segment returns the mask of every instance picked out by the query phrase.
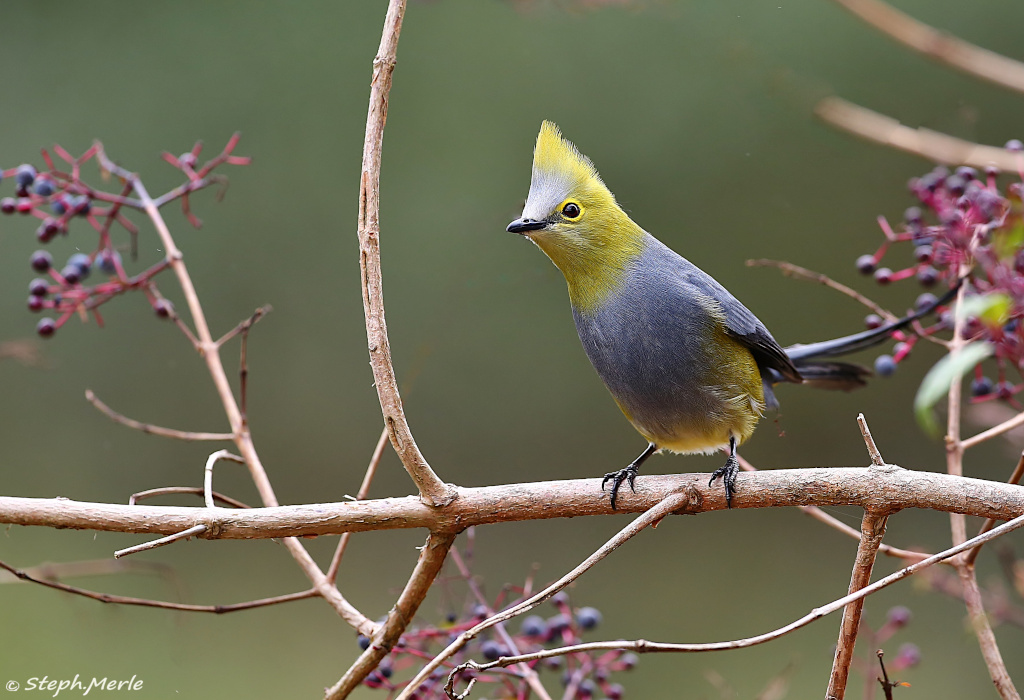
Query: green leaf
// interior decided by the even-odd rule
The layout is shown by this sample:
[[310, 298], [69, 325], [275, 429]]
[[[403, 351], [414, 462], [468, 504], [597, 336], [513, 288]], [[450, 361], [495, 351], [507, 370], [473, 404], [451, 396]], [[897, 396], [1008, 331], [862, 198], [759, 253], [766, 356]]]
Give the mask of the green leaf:
[[959, 382], [965, 374], [980, 362], [994, 353], [994, 346], [986, 341], [975, 341], [964, 346], [958, 353], [945, 356], [931, 368], [923, 380], [915, 397], [914, 408], [918, 422], [925, 431], [934, 436], [939, 435], [939, 428], [932, 410], [938, 401], [947, 395], [954, 382]]
[[1019, 218], [1008, 228], [1000, 229], [994, 232], [993, 239], [993, 246], [1000, 260], [1005, 261], [1013, 258], [1024, 244], [1024, 219]]
[[957, 308], [957, 319], [977, 318], [990, 326], [1000, 326], [1007, 322], [1012, 308], [1012, 299], [1004, 292], [994, 292], [987, 294], [968, 297]]

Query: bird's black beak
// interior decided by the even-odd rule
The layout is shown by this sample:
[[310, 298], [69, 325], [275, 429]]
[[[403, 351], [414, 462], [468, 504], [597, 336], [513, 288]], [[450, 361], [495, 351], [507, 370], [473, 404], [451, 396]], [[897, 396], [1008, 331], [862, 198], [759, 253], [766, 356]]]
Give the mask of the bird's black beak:
[[521, 218], [512, 222], [508, 225], [506, 230], [509, 232], [522, 234], [543, 229], [548, 226], [548, 222], [526, 218]]

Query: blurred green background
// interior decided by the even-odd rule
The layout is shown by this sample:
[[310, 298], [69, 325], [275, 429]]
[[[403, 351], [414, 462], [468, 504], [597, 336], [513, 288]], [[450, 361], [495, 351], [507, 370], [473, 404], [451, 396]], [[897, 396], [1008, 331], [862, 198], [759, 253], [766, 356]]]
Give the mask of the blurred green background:
[[[725, 284], [787, 344], [860, 330], [864, 310], [836, 293], [744, 265], [745, 258], [778, 257], [825, 272], [902, 311], [919, 293], [912, 282], [881, 290], [855, 273], [853, 260], [879, 243], [876, 215], [897, 219], [911, 201], [904, 183], [930, 164], [837, 134], [811, 116], [816, 100], [833, 93], [915, 124], [995, 145], [1022, 135], [1024, 99], [942, 68], [892, 44], [831, 3], [647, 2], [592, 9], [576, 3], [413, 2], [404, 25], [385, 141], [382, 183], [382, 252], [391, 345], [413, 431], [428, 460], [445, 480], [470, 485], [599, 475], [628, 463], [644, 445], [610, 400], [579, 347], [560, 274], [533, 245], [503, 230], [518, 214], [528, 188], [532, 144], [542, 118], [553, 119], [595, 164], [635, 220]], [[266, 302], [275, 308], [251, 335], [249, 412], [258, 448], [283, 503], [334, 501], [356, 491], [382, 424], [365, 348], [355, 233], [357, 186], [371, 62], [379, 41], [385, 2], [209, 3], [186, 0], [173, 3], [24, 3], [4, 7], [0, 38], [8, 73], [0, 126], [0, 166], [39, 161], [39, 148], [58, 142], [76, 154], [100, 137], [113, 158], [142, 175], [153, 193], [179, 182], [158, 153], [186, 151], [198, 138], [214, 153], [236, 129], [253, 166], [229, 169], [231, 188], [222, 204], [207, 191], [193, 200], [206, 225], [193, 231], [175, 209], [168, 216], [217, 335]], [[123, 502], [133, 492], [158, 486], [199, 484], [209, 447], [140, 435], [106, 420], [82, 399], [87, 387], [131, 418], [185, 429], [222, 431], [227, 427], [202, 364], [172, 325], [158, 321], [140, 294], [105, 306], [106, 329], [74, 320], [39, 347], [44, 367], [0, 361], [3, 494]], [[0, 587], [0, 617], [9, 642], [0, 658], [0, 680], [81, 675], [144, 678], [143, 698], [316, 698], [358, 653], [353, 633], [316, 599], [221, 617], [105, 605], [26, 584]], [[671, 519], [629, 544], [581, 580], [572, 592], [575, 604], [598, 606], [606, 619], [593, 638], [636, 637], [670, 641], [715, 641], [764, 632], [844, 593], [856, 543], [792, 510], [764, 510]], [[893, 376], [849, 396], [783, 387], [781, 416], [766, 420], [742, 453], [760, 467], [864, 465], [867, 459], [854, 419], [863, 410], [887, 459], [909, 468], [943, 470], [942, 444], [925, 438], [910, 418], [913, 390], [937, 354], [927, 346]], [[718, 655], [643, 657], [637, 670], [619, 677], [631, 698], [720, 698], [705, 674], [717, 672], [746, 699], [793, 663], [791, 698], [822, 697], [839, 619], [836, 615], [770, 645]], [[907, 582], [870, 599], [865, 618], [876, 628], [894, 603], [910, 606], [915, 620], [885, 646], [916, 642], [924, 661], [898, 675], [913, 684], [906, 697], [987, 697], [993, 692], [960, 604]], [[300, 590], [306, 583], [280, 544], [192, 541], [138, 556], [173, 566], [187, 602], [226, 603]], [[476, 532], [476, 570], [492, 593], [536, 570], [540, 582], [560, 576], [628, 521], [619, 517], [492, 526]], [[415, 559], [422, 532], [356, 536], [341, 575], [345, 595], [371, 618], [386, 614]], [[925, 21], [1020, 59], [1024, 4], [911, 1], [899, 6]], [[145, 537], [7, 527], [0, 538], [0, 558], [18, 567], [104, 557]], [[0, 340], [32, 339], [36, 318], [24, 308], [35, 224], [7, 216], [0, 223]], [[939, 550], [949, 541], [947, 516], [908, 511], [891, 518], [887, 542]], [[152, 575], [76, 578], [85, 587], [138, 596], [174, 599], [175, 586]], [[1020, 449], [1006, 443], [982, 447], [967, 462], [970, 475], [1003, 480]], [[1003, 625], [997, 631], [1010, 671], [1024, 684], [1024, 630]], [[372, 496], [410, 494], [410, 482], [389, 450]], [[659, 456], [645, 472], [710, 471], [721, 458]], [[216, 487], [251, 503], [258, 499], [242, 469], [224, 463]], [[84, 226], [50, 246], [59, 261], [96, 243]], [[439, 621], [452, 603], [434, 594], [420, 610], [425, 621]], [[155, 234], [143, 229], [139, 257], [149, 265], [161, 255]], [[981, 579], [1000, 585], [993, 549], [981, 558]], [[307, 544], [325, 566], [336, 539], [324, 538]], [[880, 560], [878, 575], [896, 569], [893, 560]], [[833, 512], [856, 527], [859, 513]], [[160, 287], [177, 300], [170, 277]]]

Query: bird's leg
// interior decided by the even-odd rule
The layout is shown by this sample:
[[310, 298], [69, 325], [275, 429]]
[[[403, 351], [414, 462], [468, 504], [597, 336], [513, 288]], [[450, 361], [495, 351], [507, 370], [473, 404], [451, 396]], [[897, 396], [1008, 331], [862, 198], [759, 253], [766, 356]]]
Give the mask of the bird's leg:
[[736, 450], [737, 446], [735, 437], [730, 437], [729, 446], [729, 455], [725, 464], [713, 473], [709, 482], [710, 487], [718, 478], [722, 477], [725, 488], [727, 506], [731, 509], [731, 499], [735, 492], [735, 482], [739, 469], [738, 462], [736, 458]]
[[605, 486], [608, 481], [612, 481], [613, 484], [611, 490], [610, 503], [613, 510], [615, 509], [618, 492], [622, 483], [627, 481], [631, 490], [635, 492], [634, 483], [636, 477], [639, 469], [643, 462], [651, 455], [659, 449], [655, 443], [651, 442], [647, 447], [633, 462], [623, 469], [605, 474], [602, 483], [602, 491], [605, 491]]

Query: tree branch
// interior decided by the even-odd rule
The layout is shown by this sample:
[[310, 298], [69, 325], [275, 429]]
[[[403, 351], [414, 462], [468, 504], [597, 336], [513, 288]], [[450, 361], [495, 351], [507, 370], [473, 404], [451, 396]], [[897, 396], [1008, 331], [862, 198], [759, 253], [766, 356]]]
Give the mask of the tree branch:
[[379, 49], [374, 61], [363, 153], [359, 203], [358, 232], [362, 289], [370, 361], [386, 428], [395, 450], [423, 498], [429, 505], [444, 505], [453, 499], [457, 493], [435, 474], [416, 445], [405, 415], [392, 362], [384, 313], [380, 257], [379, 186], [383, 132], [387, 115], [388, 99], [406, 0], [390, 0]]
[[[844, 610], [838, 642], [826, 698], [830, 700], [842, 700], [845, 694], [850, 665], [852, 660], [865, 599], [861, 598], [849, 603]], [[849, 593], [854, 594], [868, 585], [879, 546], [884, 535], [887, 516], [865, 511], [861, 526], [861, 534], [850, 582]]]
[[836, 0], [836, 2], [858, 17], [890, 37], [925, 56], [973, 76], [1024, 94], [1024, 63], [979, 47], [921, 22], [878, 0]]
[[456, 535], [452, 533], [431, 533], [422, 549], [414, 571], [396, 603], [384, 623], [372, 638], [370, 644], [334, 687], [325, 692], [327, 700], [338, 700], [346, 697], [354, 690], [391, 650], [413, 618], [418, 608], [439, 572]]
[[1018, 162], [1014, 155], [1002, 148], [977, 144], [921, 127], [915, 129], [902, 125], [895, 119], [854, 104], [837, 97], [829, 97], [819, 102], [814, 111], [821, 118], [835, 126], [868, 140], [934, 161], [952, 165], [968, 165], [979, 168], [995, 165], [1005, 171], [1016, 171]]
[[[592, 515], [616, 515], [646, 511], [675, 491], [692, 488], [696, 501], [688, 506], [687, 513], [727, 509], [723, 490], [707, 487], [708, 474], [646, 475], [636, 480], [636, 492], [623, 495], [614, 512], [600, 490], [600, 479], [565, 480], [459, 489], [459, 498], [444, 509], [427, 506], [417, 496], [249, 509], [127, 505], [79, 502], [63, 498], [51, 499], [0, 497], [0, 523], [164, 535], [173, 534], [202, 523], [209, 527], [203, 539], [239, 539], [295, 537], [390, 529], [426, 528], [435, 531], [457, 532], [473, 525]], [[921, 508], [1007, 520], [1024, 513], [1024, 488], [1015, 485], [932, 472], [911, 471], [887, 464], [883, 467], [851, 467], [766, 470], [739, 474], [732, 508], [854, 505], [864, 509], [890, 513], [907, 508]]]

